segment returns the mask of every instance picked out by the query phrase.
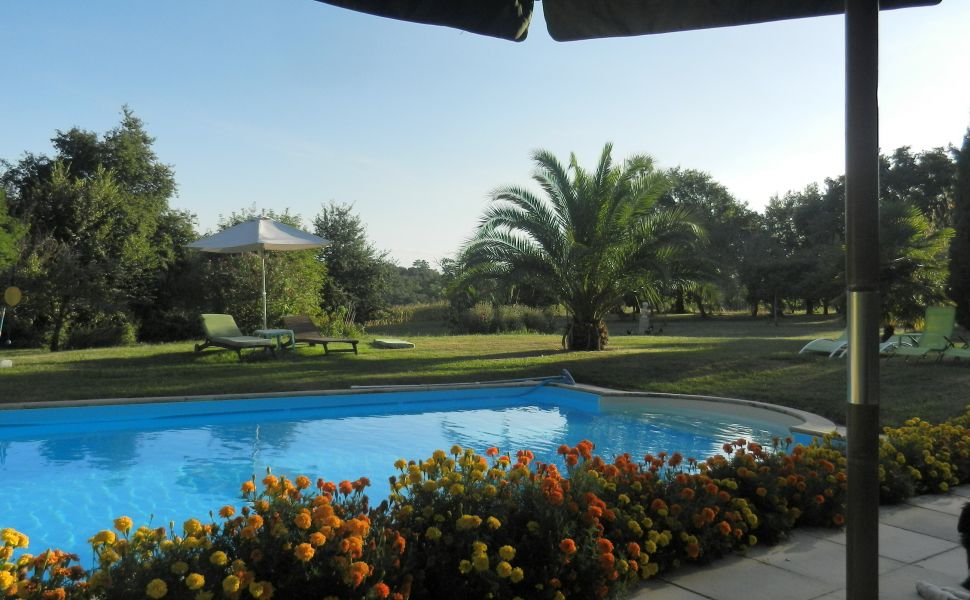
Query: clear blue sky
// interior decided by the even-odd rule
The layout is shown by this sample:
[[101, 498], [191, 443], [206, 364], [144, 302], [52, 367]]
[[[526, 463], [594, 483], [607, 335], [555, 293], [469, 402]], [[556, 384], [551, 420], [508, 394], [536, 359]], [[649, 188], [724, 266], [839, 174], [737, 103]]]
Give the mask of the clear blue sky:
[[[548, 148], [564, 159], [574, 150], [583, 164], [592, 165], [606, 140], [615, 143], [615, 157], [649, 152], [662, 167], [680, 166], [708, 171], [754, 209], [761, 209], [771, 196], [844, 172], [843, 18], [835, 17], [646, 37], [555, 44], [545, 32], [540, 3], [527, 41], [516, 44], [451, 30], [380, 19], [305, 0], [169, 0], [150, 2], [115, 0], [5, 0], [0, 3], [2, 74], [0, 85], [0, 157], [15, 162], [25, 151], [48, 152], [53, 131], [78, 126], [101, 133], [117, 124], [121, 105], [128, 104], [146, 123], [160, 159], [174, 167], [180, 191], [173, 204], [196, 213], [201, 231], [213, 228], [221, 215], [246, 207], [289, 209], [309, 221], [328, 200], [354, 204], [376, 245], [407, 266], [415, 259], [434, 261], [453, 252], [472, 231], [492, 189], [502, 185], [530, 183], [532, 149]], [[886, 151], [905, 144], [919, 150], [959, 142], [970, 121], [970, 1], [946, 0], [938, 7], [883, 12], [881, 22], [881, 145]]]

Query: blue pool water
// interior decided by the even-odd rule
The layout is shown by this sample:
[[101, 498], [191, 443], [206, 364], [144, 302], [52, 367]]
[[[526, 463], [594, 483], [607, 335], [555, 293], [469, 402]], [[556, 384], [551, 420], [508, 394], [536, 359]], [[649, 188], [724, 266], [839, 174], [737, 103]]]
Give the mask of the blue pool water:
[[532, 450], [540, 461], [557, 461], [557, 446], [591, 439], [598, 454], [608, 458], [625, 451], [639, 457], [648, 452], [675, 451], [702, 459], [719, 452], [722, 443], [742, 437], [763, 442], [789, 433], [786, 426], [768, 422], [736, 423], [737, 417], [707, 412], [653, 410], [646, 401], [635, 410], [613, 407], [592, 394], [542, 387], [279, 398], [0, 411], [0, 527], [14, 527], [30, 536], [33, 553], [53, 546], [76, 552], [87, 562], [91, 555], [85, 540], [124, 513], [140, 524], [167, 525], [171, 519], [178, 523], [191, 516], [203, 518], [226, 503], [238, 504], [240, 483], [272, 466], [274, 473], [339, 481], [367, 475], [374, 483], [369, 495], [378, 502], [387, 492], [386, 478], [394, 473], [393, 463], [397, 458], [419, 459], [456, 444], [482, 451], [495, 445], [503, 451]]

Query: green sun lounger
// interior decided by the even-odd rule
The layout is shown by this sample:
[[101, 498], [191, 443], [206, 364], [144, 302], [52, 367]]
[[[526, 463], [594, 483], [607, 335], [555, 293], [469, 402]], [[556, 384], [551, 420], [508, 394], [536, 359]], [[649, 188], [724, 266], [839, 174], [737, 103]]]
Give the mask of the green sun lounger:
[[199, 352], [209, 346], [219, 347], [236, 351], [241, 359], [241, 349], [267, 349], [275, 355], [275, 341], [259, 337], [243, 335], [232, 316], [227, 314], [201, 314], [201, 320], [205, 339], [204, 343], [195, 345], [195, 351]]
[[821, 338], [812, 341], [805, 345], [799, 352], [800, 355], [807, 352], [827, 354], [831, 358], [842, 355], [847, 348], [848, 342], [847, 331], [844, 330], [838, 338], [834, 339]]
[[[331, 352], [348, 352], [352, 351], [357, 354], [358, 339], [341, 337], [330, 337], [322, 336], [317, 328], [309, 317], [305, 315], [292, 315], [283, 317], [284, 328], [294, 331], [296, 343], [308, 343], [311, 347], [320, 344], [323, 348], [324, 354]], [[328, 349], [329, 344], [349, 344], [352, 348]]]
[[911, 345], [901, 345], [890, 353], [889, 357], [897, 356], [922, 358], [932, 353], [937, 353], [941, 359], [944, 351], [952, 346], [951, 338], [955, 324], [955, 307], [928, 307], [926, 310], [924, 331], [918, 338], [914, 337]]

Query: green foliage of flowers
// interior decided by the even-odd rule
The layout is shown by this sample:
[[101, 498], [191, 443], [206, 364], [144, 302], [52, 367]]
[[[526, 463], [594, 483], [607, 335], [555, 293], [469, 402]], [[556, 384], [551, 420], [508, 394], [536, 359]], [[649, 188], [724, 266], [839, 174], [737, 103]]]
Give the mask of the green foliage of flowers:
[[[364, 600], [454, 597], [563, 599], [619, 598], [638, 583], [690, 563], [702, 564], [762, 542], [775, 543], [799, 525], [843, 526], [847, 463], [840, 442], [827, 436], [806, 446], [776, 439], [770, 449], [743, 439], [724, 444], [723, 453], [703, 461], [665, 452], [636, 459], [625, 453], [608, 461], [594, 454], [592, 442], [561, 446], [556, 464], [539, 463], [528, 450], [508, 454], [491, 447], [483, 454], [457, 446], [420, 461], [397, 460], [389, 499], [373, 507], [364, 494], [367, 479], [336, 483], [299, 476], [292, 480], [267, 473], [259, 489], [255, 480], [242, 484], [243, 506], [223, 506], [205, 522], [191, 518], [179, 528], [136, 527], [127, 516], [90, 538], [96, 562], [89, 572], [76, 564], [78, 557], [53, 550], [34, 556], [26, 553], [27, 537], [11, 529], [0, 530], [0, 596], [43, 600], [157, 598], [196, 600], [231, 599], [312, 598]], [[884, 501], [896, 501], [908, 493], [944, 492], [970, 475], [970, 413], [936, 426], [915, 418], [899, 428], [884, 431], [880, 465]]]

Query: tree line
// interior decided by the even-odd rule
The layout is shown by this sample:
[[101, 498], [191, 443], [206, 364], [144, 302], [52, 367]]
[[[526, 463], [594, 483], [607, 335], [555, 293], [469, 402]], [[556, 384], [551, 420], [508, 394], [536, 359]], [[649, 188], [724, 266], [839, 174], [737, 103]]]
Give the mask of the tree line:
[[[663, 311], [709, 313], [731, 308], [777, 316], [793, 308], [815, 313], [844, 310], [844, 177], [838, 175], [771, 199], [762, 214], [750, 209], [707, 173], [687, 168], [657, 169], [648, 155], [616, 162], [607, 144], [594, 170], [584, 170], [573, 157], [565, 165], [547, 151], [533, 155], [541, 195], [519, 185], [497, 189], [474, 237], [436, 269], [423, 260], [402, 268], [367, 239], [366, 228], [351, 206], [329, 202], [307, 223], [287, 210], [242, 209], [220, 219], [221, 229], [261, 214], [310, 231], [334, 242], [321, 250], [266, 254], [270, 320], [292, 313], [309, 314], [333, 334], [352, 333], [393, 305], [448, 300], [455, 313], [484, 301], [495, 305], [564, 306], [569, 314], [567, 342], [573, 348], [601, 348], [608, 342], [603, 317], [625, 305]], [[199, 237], [194, 215], [170, 206], [177, 190], [173, 168], [160, 162], [142, 122], [125, 106], [119, 125], [102, 135], [76, 128], [54, 134], [52, 155], [26, 154], [15, 163], [0, 161], [0, 286], [17, 285], [25, 295], [3, 335], [19, 343], [57, 349], [188, 339], [198, 335], [199, 312], [230, 312], [244, 329], [254, 329], [261, 320], [259, 261], [255, 255], [217, 255], [188, 251], [187, 244]], [[913, 324], [929, 304], [956, 302], [961, 322], [970, 320], [970, 130], [961, 147], [914, 152], [906, 146], [880, 158], [880, 279], [885, 324]]]
[[[188, 339], [199, 335], [198, 315], [203, 312], [232, 313], [243, 329], [254, 329], [261, 322], [260, 265], [255, 254], [217, 255], [187, 250], [187, 244], [198, 238], [194, 214], [170, 206], [177, 190], [173, 168], [160, 162], [142, 121], [125, 106], [119, 125], [102, 135], [76, 128], [54, 134], [52, 156], [28, 153], [15, 163], [0, 161], [0, 287], [17, 286], [24, 292], [24, 300], [9, 316], [2, 335], [20, 345], [45, 345], [52, 350], [123, 344], [136, 341], [157, 342]], [[424, 262], [409, 268], [399, 267], [367, 240], [365, 226], [349, 206], [330, 202], [307, 224], [288, 211], [244, 209], [221, 218], [219, 229], [262, 215], [311, 231], [334, 242], [320, 251], [266, 253], [269, 319], [276, 321], [284, 314], [309, 314], [334, 334], [351, 332], [386, 308], [391, 300], [410, 301], [422, 297], [422, 283], [432, 269]]]

